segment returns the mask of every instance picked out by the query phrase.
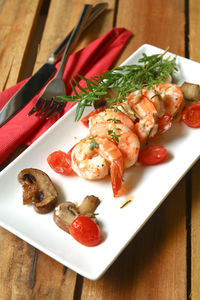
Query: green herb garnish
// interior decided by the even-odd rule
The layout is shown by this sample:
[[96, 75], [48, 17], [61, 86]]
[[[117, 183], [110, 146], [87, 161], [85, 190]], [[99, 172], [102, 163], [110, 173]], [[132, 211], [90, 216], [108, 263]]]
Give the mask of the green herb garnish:
[[115, 118], [117, 117], [115, 117], [107, 119], [107, 121], [111, 121], [116, 124], [117, 123], [123, 123], [118, 119]]
[[[99, 100], [103, 95], [107, 101], [108, 105], [112, 106], [121, 102], [126, 99], [127, 93], [137, 89], [141, 89], [145, 85], [149, 90], [155, 84], [157, 85], [165, 81], [167, 77], [172, 76], [173, 72], [177, 70], [175, 58], [170, 59], [170, 57], [164, 59], [163, 57], [166, 51], [161, 55], [157, 54], [149, 56], [143, 53], [143, 57], [138, 60], [138, 64], [130, 65], [126, 65], [110, 70], [88, 79], [80, 75], [76, 75], [81, 79], [83, 79], [85, 83], [85, 87], [80, 86], [76, 78], [73, 77], [74, 84], [70, 83], [74, 92], [73, 96], [59, 96], [58, 98], [65, 102], [70, 101], [74, 103], [78, 103], [75, 117], [75, 121], [79, 121], [81, 118], [84, 111], [85, 107], [92, 106], [93, 102]], [[110, 87], [117, 92], [117, 97], [110, 99], [106, 99], [106, 95]], [[78, 92], [76, 91], [75, 84], [80, 91]]]
[[99, 147], [98, 143], [95, 141], [95, 137], [91, 137], [91, 143], [89, 147], [91, 150], [95, 150], [94, 149]]
[[118, 134], [117, 135], [116, 130], [122, 130], [119, 128], [115, 128], [117, 127], [113, 126], [112, 130], [108, 130], [108, 134], [111, 136], [110, 139], [111, 140], [115, 140], [118, 144], [119, 142], [120, 134]]

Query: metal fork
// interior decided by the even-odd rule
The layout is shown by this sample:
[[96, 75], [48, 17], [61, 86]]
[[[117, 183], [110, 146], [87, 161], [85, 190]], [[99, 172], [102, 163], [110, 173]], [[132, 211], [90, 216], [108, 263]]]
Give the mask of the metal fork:
[[34, 106], [28, 114], [29, 116], [36, 112], [35, 116], [45, 117], [48, 119], [55, 115], [63, 109], [66, 103], [56, 98], [56, 96], [61, 96], [66, 95], [66, 90], [65, 85], [62, 79], [63, 72], [65, 67], [66, 63], [68, 57], [75, 45], [78, 40], [87, 20], [92, 8], [92, 5], [85, 4], [78, 21], [76, 25], [68, 42], [61, 60], [59, 68], [56, 75], [47, 85]]

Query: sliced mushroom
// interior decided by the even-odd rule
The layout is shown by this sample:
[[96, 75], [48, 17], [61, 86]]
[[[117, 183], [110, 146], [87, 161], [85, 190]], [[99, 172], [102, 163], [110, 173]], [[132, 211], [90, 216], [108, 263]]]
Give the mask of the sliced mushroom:
[[97, 207], [99, 205], [100, 201], [97, 197], [93, 196], [88, 196], [86, 197], [85, 197], [82, 203], [78, 206], [71, 202], [65, 202], [60, 204], [55, 208], [53, 218], [55, 223], [63, 230], [69, 233], [69, 228], [71, 224], [75, 219], [77, 217], [80, 215], [86, 215], [90, 214], [92, 215]]
[[186, 82], [184, 82], [181, 87], [181, 89], [183, 93], [185, 99], [188, 100], [193, 100], [198, 99], [198, 102], [200, 98], [199, 97], [199, 86], [198, 84], [194, 84]]
[[42, 171], [41, 170], [32, 168], [28, 168], [21, 171], [18, 175], [18, 181], [22, 184], [23, 190], [23, 204], [33, 204], [36, 211], [37, 212], [43, 214], [47, 213], [54, 209], [57, 203], [57, 197], [58, 195], [56, 190], [51, 180], [47, 174]]

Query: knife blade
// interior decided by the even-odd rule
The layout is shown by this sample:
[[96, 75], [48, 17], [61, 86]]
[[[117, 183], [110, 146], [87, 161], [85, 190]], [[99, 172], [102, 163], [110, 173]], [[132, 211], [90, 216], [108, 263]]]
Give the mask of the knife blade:
[[[69, 40], [73, 31], [73, 29], [48, 58], [46, 63], [21, 87], [11, 98], [3, 107], [0, 112], [0, 127], [2, 126], [9, 120], [21, 109], [36, 95], [39, 93], [39, 92], [53, 75], [56, 71], [55, 64], [61, 57], [61, 55], [66, 45]], [[92, 8], [92, 10], [85, 25], [83, 30], [85, 30], [102, 12], [106, 9], [108, 4], [105, 2], [98, 4]]]

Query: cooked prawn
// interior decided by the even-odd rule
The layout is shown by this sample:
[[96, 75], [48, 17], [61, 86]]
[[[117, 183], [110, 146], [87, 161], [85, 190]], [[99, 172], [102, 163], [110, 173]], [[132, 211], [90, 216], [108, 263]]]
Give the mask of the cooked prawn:
[[120, 151], [116, 145], [111, 141], [105, 138], [98, 137], [94, 137], [90, 136], [85, 139], [81, 140], [74, 148], [71, 155], [72, 161], [72, 169], [81, 177], [85, 179], [92, 180], [101, 179], [107, 176], [110, 171], [111, 177], [112, 187], [114, 196], [116, 196], [121, 187], [123, 175], [124, 165], [123, 157]]
[[159, 94], [164, 104], [165, 113], [169, 113], [173, 118], [177, 114], [182, 107], [184, 102], [183, 93], [181, 89], [181, 87], [171, 83], [164, 83], [160, 84], [155, 88], [156, 90]]
[[137, 93], [134, 92], [129, 94], [128, 98], [127, 96], [128, 103], [132, 109], [136, 112], [139, 117], [138, 121], [135, 125], [135, 130], [138, 135], [141, 142], [142, 144], [146, 141], [148, 137], [153, 137], [156, 133], [158, 129], [157, 121], [158, 117], [158, 113], [153, 103], [145, 96], [140, 93], [140, 96], [137, 90]]
[[156, 109], [158, 114], [158, 118], [162, 117], [165, 113], [165, 110], [164, 103], [160, 95], [156, 90], [156, 86], [154, 84], [153, 88], [149, 89], [147, 87], [143, 87], [142, 92], [143, 95], [145, 96], [152, 102]]
[[103, 123], [98, 123], [91, 127], [90, 130], [90, 134], [94, 135], [95, 136], [105, 137], [109, 139], [111, 138], [111, 136], [110, 132], [114, 132], [117, 137], [117, 145], [123, 156], [124, 160], [125, 168], [128, 168], [135, 164], [137, 160], [140, 147], [140, 143], [138, 138], [136, 134], [129, 128], [123, 124], [119, 123], [115, 125], [114, 123], [109, 122], [105, 122]]
[[121, 122], [121, 123], [125, 125], [132, 130], [134, 129], [134, 124], [132, 120], [124, 113], [119, 111], [114, 111], [114, 109], [106, 109], [105, 111], [97, 113], [89, 118], [89, 128], [93, 127], [95, 124], [100, 123], [109, 122], [113, 120], [117, 120]]
[[126, 115], [134, 122], [136, 121], [137, 117], [135, 112], [131, 109], [130, 105], [129, 105], [127, 100], [124, 100], [115, 105], [119, 111], [120, 111]]

